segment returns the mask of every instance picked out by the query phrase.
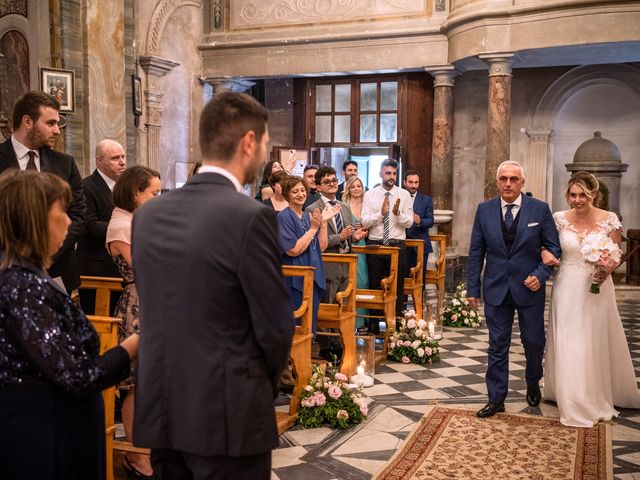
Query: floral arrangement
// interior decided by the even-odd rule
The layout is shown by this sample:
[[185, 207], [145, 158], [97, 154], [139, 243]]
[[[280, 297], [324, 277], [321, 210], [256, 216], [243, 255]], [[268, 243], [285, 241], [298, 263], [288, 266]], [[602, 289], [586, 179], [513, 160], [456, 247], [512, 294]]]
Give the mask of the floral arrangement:
[[481, 326], [482, 318], [476, 309], [471, 307], [467, 299], [467, 292], [465, 284], [462, 283], [457, 286], [452, 298], [445, 307], [443, 313], [443, 325], [451, 327], [470, 327], [475, 328]]
[[437, 363], [440, 359], [440, 353], [438, 341], [431, 337], [429, 331], [427, 322], [423, 319], [417, 319], [416, 314], [414, 310], [409, 310], [404, 313], [404, 318], [402, 318], [400, 327], [391, 335], [388, 352], [388, 358], [404, 363], [428, 364]]
[[361, 423], [368, 413], [368, 407], [360, 390], [349, 385], [347, 376], [336, 371], [334, 365], [330, 364], [326, 369], [316, 365], [309, 383], [300, 393], [301, 405], [298, 414], [297, 423], [304, 428], [315, 428], [327, 424], [332, 427], [344, 429], [353, 424]]
[[[612, 270], [620, 263], [622, 252], [616, 243], [609, 237], [602, 233], [591, 233], [586, 235], [582, 243], [581, 249], [581, 253], [585, 261], [594, 266], [597, 271], [601, 271]], [[592, 283], [589, 292], [596, 294], [600, 294], [600, 285], [596, 282]]]

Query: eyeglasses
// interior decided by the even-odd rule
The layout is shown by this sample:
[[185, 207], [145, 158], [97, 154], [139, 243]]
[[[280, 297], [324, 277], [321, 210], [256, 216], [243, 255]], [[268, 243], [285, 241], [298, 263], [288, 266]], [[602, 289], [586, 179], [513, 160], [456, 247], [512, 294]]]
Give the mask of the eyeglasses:
[[335, 179], [330, 179], [324, 180], [320, 183], [323, 185], [327, 185], [338, 184], [339, 182], [337, 178], [333, 178]]
[[498, 178], [498, 181], [501, 183], [507, 183], [508, 181], [511, 183], [516, 183], [520, 181], [521, 179], [520, 177], [516, 176], [506, 177], [508, 176], [502, 176]]

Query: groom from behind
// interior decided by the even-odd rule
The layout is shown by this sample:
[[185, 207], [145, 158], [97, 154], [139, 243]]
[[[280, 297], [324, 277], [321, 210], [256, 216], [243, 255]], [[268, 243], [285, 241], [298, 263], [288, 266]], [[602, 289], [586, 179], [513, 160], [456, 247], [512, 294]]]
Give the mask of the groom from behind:
[[514, 315], [518, 311], [521, 340], [524, 346], [526, 361], [527, 403], [531, 406], [538, 406], [541, 398], [539, 383], [543, 373], [542, 362], [545, 343], [544, 325], [545, 283], [553, 269], [543, 264], [541, 258], [541, 249], [546, 248], [558, 258], [561, 253], [558, 235], [549, 207], [546, 203], [521, 194], [525, 181], [524, 169], [517, 161], [506, 161], [498, 166], [496, 178], [500, 196], [481, 203], [477, 209], [471, 237], [468, 264], [468, 300], [471, 306], [477, 308], [480, 300], [481, 284], [481, 274], [484, 264], [484, 274], [482, 280], [482, 294], [485, 305], [484, 309], [489, 333], [488, 364], [486, 379], [489, 401], [477, 414], [478, 417], [490, 417], [496, 413], [505, 411], [504, 403], [508, 390], [508, 361]]

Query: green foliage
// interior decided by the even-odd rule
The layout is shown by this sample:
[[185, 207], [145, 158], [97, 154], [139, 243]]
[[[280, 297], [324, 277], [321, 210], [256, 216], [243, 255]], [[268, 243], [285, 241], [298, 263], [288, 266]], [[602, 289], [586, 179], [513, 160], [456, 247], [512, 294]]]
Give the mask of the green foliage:
[[483, 321], [476, 308], [471, 308], [467, 299], [466, 285], [462, 283], [457, 287], [451, 300], [445, 306], [443, 314], [443, 325], [450, 327], [469, 327], [476, 328], [480, 326]]
[[437, 363], [440, 359], [440, 354], [438, 341], [430, 337], [427, 322], [422, 319], [416, 319], [416, 315], [414, 310], [408, 310], [401, 321], [401, 326], [390, 338], [388, 354], [388, 358], [404, 363], [427, 364]]

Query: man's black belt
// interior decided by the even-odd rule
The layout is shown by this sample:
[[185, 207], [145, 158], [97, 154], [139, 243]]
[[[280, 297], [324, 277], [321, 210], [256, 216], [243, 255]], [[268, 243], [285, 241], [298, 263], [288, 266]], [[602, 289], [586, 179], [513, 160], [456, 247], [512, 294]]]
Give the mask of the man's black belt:
[[[389, 239], [387, 245], [385, 246], [399, 247], [403, 247], [405, 246], [405, 242], [406, 241], [402, 240]], [[365, 244], [372, 245], [384, 245], [382, 240], [377, 240], [367, 239]]]

